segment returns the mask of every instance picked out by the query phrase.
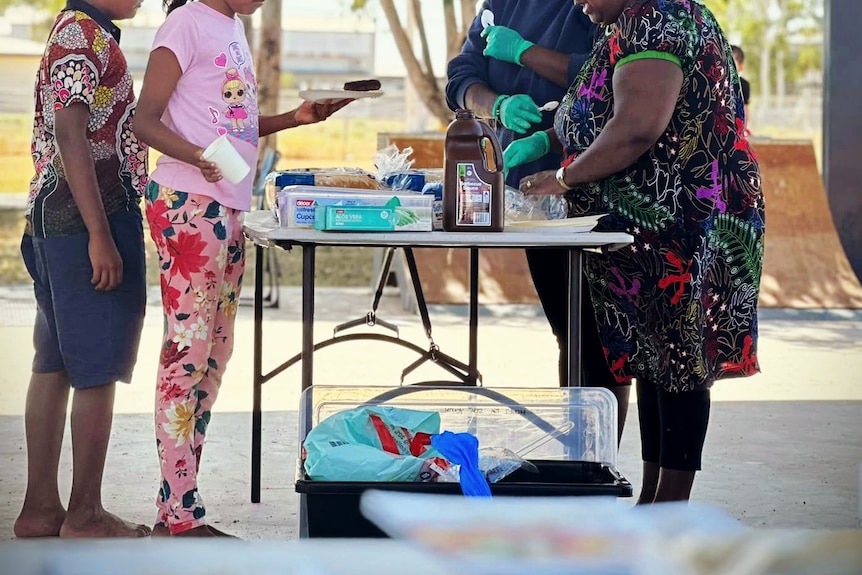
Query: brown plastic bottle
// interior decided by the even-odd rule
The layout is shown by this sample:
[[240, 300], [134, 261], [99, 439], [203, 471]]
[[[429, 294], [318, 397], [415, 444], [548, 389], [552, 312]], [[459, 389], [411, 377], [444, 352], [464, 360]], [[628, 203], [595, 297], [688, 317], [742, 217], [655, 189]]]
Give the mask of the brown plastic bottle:
[[[454, 121], [448, 126], [445, 143], [443, 203], [443, 227], [445, 231], [472, 232], [501, 232], [504, 227], [504, 185], [502, 152], [495, 133], [488, 125], [478, 119], [471, 110], [458, 110]], [[485, 141], [490, 141], [494, 155], [494, 170], [488, 165], [485, 149]]]

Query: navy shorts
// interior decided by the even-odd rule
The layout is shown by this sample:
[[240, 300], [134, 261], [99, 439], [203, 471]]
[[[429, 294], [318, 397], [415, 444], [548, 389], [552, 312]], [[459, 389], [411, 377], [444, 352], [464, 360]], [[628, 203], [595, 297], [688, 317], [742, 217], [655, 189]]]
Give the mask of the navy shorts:
[[41, 238], [24, 235], [21, 247], [24, 262], [34, 282], [37, 310], [34, 332], [35, 355], [32, 369], [33, 373], [49, 373], [65, 371], [73, 388], [86, 388], [110, 384], [117, 381], [130, 382], [136, 359], [146, 306], [146, 282], [142, 219], [140, 212], [121, 212], [108, 217], [111, 232], [123, 262], [123, 282], [113, 291], [96, 291], [91, 283], [92, 271], [88, 249], [89, 237], [87, 233], [55, 238]]

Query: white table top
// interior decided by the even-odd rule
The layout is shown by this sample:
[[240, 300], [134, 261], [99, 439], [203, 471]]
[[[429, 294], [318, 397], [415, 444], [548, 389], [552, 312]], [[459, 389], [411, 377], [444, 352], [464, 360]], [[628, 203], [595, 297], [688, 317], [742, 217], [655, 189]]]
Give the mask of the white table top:
[[326, 245], [384, 247], [388, 246], [399, 247], [507, 248], [544, 247], [572, 247], [587, 248], [606, 247], [612, 250], [632, 244], [633, 236], [623, 233], [579, 232], [550, 229], [524, 231], [478, 232], [471, 233], [457, 232], [329, 232], [315, 230], [280, 227], [274, 215], [270, 211], [262, 210], [246, 213], [244, 221], [244, 232], [253, 242], [264, 245], [283, 242], [295, 245]]

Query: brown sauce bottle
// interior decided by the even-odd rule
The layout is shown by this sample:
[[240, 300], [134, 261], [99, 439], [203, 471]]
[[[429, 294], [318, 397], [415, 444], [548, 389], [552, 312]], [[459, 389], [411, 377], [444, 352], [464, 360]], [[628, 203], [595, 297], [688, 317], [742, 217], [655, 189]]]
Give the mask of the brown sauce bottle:
[[[472, 232], [499, 232], [504, 230], [504, 185], [502, 152], [495, 133], [487, 124], [480, 121], [471, 110], [457, 110], [455, 120], [448, 126], [445, 142], [443, 204], [443, 227], [445, 231]], [[493, 170], [488, 164], [485, 148], [485, 141], [490, 142], [494, 155]]]

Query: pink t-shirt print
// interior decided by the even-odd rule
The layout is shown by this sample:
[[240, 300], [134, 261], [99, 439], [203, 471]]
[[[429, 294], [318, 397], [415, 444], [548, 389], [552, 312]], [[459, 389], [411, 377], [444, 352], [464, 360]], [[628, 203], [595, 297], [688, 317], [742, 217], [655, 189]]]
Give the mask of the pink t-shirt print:
[[236, 132], [245, 131], [245, 120], [248, 119], [248, 115], [245, 103], [249, 89], [240, 76], [237, 69], [231, 68], [226, 73], [226, 79], [222, 89], [222, 97], [228, 107], [224, 110], [224, 117], [230, 120], [231, 124], [231, 131]]
[[[256, 166], [259, 129], [254, 66], [242, 24], [238, 18], [230, 18], [200, 2], [190, 2], [172, 12], [156, 34], [152, 50], [163, 47], [172, 51], [183, 71], [162, 118], [168, 127], [190, 142], [204, 148], [224, 133], [250, 166]], [[223, 180], [215, 184], [207, 183], [197, 167], [164, 155], [159, 158], [151, 178], [158, 183], [173, 189], [208, 196], [227, 207], [246, 211], [250, 209], [254, 169], [237, 185]]]

